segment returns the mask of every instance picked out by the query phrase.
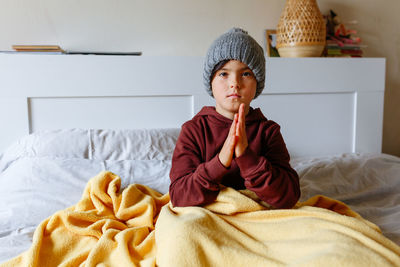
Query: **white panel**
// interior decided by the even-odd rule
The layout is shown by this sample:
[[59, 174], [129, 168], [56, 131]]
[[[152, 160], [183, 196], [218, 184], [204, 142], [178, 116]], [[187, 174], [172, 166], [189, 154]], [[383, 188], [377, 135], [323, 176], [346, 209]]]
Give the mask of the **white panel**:
[[14, 98], [0, 97], [0, 123], [1, 127], [0, 136], [0, 153], [9, 145], [13, 142], [17, 140], [21, 137], [29, 133], [28, 114], [27, 103], [27, 99], [22, 97], [20, 98]]
[[10, 89], [0, 93], [13, 96], [27, 95], [31, 97], [92, 96], [120, 96], [139, 95], [143, 96], [158, 95], [190, 95], [197, 92], [205, 94], [202, 83], [202, 77], [203, 57], [160, 57], [136, 56], [57, 55], [0, 54], [0, 88], [5, 87]]
[[30, 99], [31, 118], [31, 132], [47, 129], [84, 128], [111, 129], [146, 128], [171, 128], [180, 127], [182, 123], [191, 118], [192, 110], [192, 96], [158, 96], [156, 97], [80, 97], [58, 98], [34, 98]]
[[385, 58], [320, 58], [268, 58], [266, 66], [266, 91], [269, 93], [289, 93], [312, 92], [348, 92], [348, 88], [359, 91], [384, 91], [385, 77]]
[[332, 154], [347, 152], [353, 152], [354, 132], [354, 94], [350, 93], [340, 93], [335, 94], [289, 94], [281, 95], [275, 94], [259, 96], [253, 103], [252, 107], [260, 107], [266, 117], [276, 122], [281, 125], [281, 131], [287, 145], [289, 151], [292, 157], [309, 156]]
[[358, 92], [357, 95], [357, 116], [356, 139], [356, 148], [355, 148], [357, 152], [373, 152], [380, 153], [382, 145], [382, 130], [383, 124], [382, 120], [383, 116], [383, 104], [384, 92]]

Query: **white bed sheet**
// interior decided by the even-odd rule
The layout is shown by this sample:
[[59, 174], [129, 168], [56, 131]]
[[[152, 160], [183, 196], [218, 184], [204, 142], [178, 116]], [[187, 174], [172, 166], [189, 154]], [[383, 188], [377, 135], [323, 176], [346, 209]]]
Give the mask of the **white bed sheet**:
[[357, 154], [346, 154], [320, 158], [308, 159], [296, 159], [292, 160], [292, 165], [297, 171], [300, 177], [301, 191], [301, 200], [305, 200], [310, 197], [317, 194], [322, 194], [344, 202], [361, 215], [379, 226], [385, 236], [400, 245], [400, 196], [399, 192], [400, 186], [400, 158], [394, 156], [383, 154]]
[[[29, 248], [35, 228], [41, 221], [55, 212], [75, 204], [79, 199], [88, 180], [102, 170], [109, 170], [119, 175], [122, 179], [122, 188], [131, 183], [145, 184], [163, 193], [168, 192], [170, 162], [175, 143], [180, 129], [126, 130], [94, 130], [72, 129], [66, 130], [41, 132], [25, 137], [13, 145], [0, 156], [0, 262], [15, 256]], [[323, 194], [343, 201], [367, 219], [379, 225], [387, 237], [400, 244], [400, 197], [397, 191], [400, 187], [400, 158], [382, 154], [345, 154], [320, 158], [300, 158], [292, 160], [292, 166], [299, 172], [303, 200], [317, 194]]]

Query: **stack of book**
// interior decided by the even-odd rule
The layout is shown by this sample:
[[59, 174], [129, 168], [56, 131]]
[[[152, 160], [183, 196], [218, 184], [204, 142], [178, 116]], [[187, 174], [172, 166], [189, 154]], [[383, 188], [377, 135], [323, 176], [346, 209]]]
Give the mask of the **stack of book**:
[[366, 47], [365, 46], [360, 44], [354, 43], [345, 43], [327, 39], [326, 48], [325, 53], [327, 57], [361, 57], [363, 56], [363, 52], [362, 48]]
[[63, 50], [60, 46], [56, 45], [13, 45], [12, 48], [15, 51], [0, 51], [0, 52], [9, 53], [20, 53], [47, 54], [71, 54], [94, 55], [102, 55], [123, 56], [138, 56], [142, 55], [142, 52], [117, 52], [87, 51], [71, 51]]
[[326, 22], [327, 31], [325, 52], [325, 56], [330, 57], [363, 57], [363, 52], [362, 48], [366, 47], [365, 45], [361, 45], [361, 38], [357, 36], [357, 31], [353, 29], [349, 29], [345, 24], [357, 24], [357, 21], [350, 21], [346, 23], [342, 22], [340, 17], [331, 9], [329, 14], [325, 16]]
[[12, 49], [18, 52], [26, 52], [31, 53], [29, 52], [36, 53], [50, 53], [61, 54], [66, 52], [59, 46], [57, 45], [14, 45], [13, 44]]

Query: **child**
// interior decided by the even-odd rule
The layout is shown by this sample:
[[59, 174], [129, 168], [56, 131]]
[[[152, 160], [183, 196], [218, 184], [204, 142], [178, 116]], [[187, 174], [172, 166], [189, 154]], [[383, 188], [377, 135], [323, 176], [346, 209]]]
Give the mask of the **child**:
[[247, 188], [255, 193], [262, 200], [276, 208], [290, 208], [294, 206], [300, 197], [299, 179], [295, 170], [291, 168], [289, 162], [290, 158], [278, 124], [265, 118], [260, 110], [251, 108], [249, 103], [260, 94], [264, 88], [265, 74], [265, 61], [263, 49], [258, 44], [246, 31], [238, 28], [233, 28], [215, 40], [209, 49], [205, 60], [203, 77], [207, 91], [216, 101], [215, 107], [205, 107], [191, 120], [183, 124], [173, 155], [172, 166], [170, 173], [171, 183], [169, 190], [172, 204], [176, 206], [199, 206], [211, 203], [216, 199], [220, 189], [220, 184], [239, 190]]

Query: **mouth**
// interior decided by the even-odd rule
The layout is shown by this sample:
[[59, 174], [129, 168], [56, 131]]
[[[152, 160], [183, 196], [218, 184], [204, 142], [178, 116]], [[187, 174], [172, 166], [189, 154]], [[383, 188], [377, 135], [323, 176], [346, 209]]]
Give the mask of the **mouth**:
[[229, 95], [226, 97], [234, 99], [239, 98], [240, 98], [242, 97], [238, 94], [234, 93]]

